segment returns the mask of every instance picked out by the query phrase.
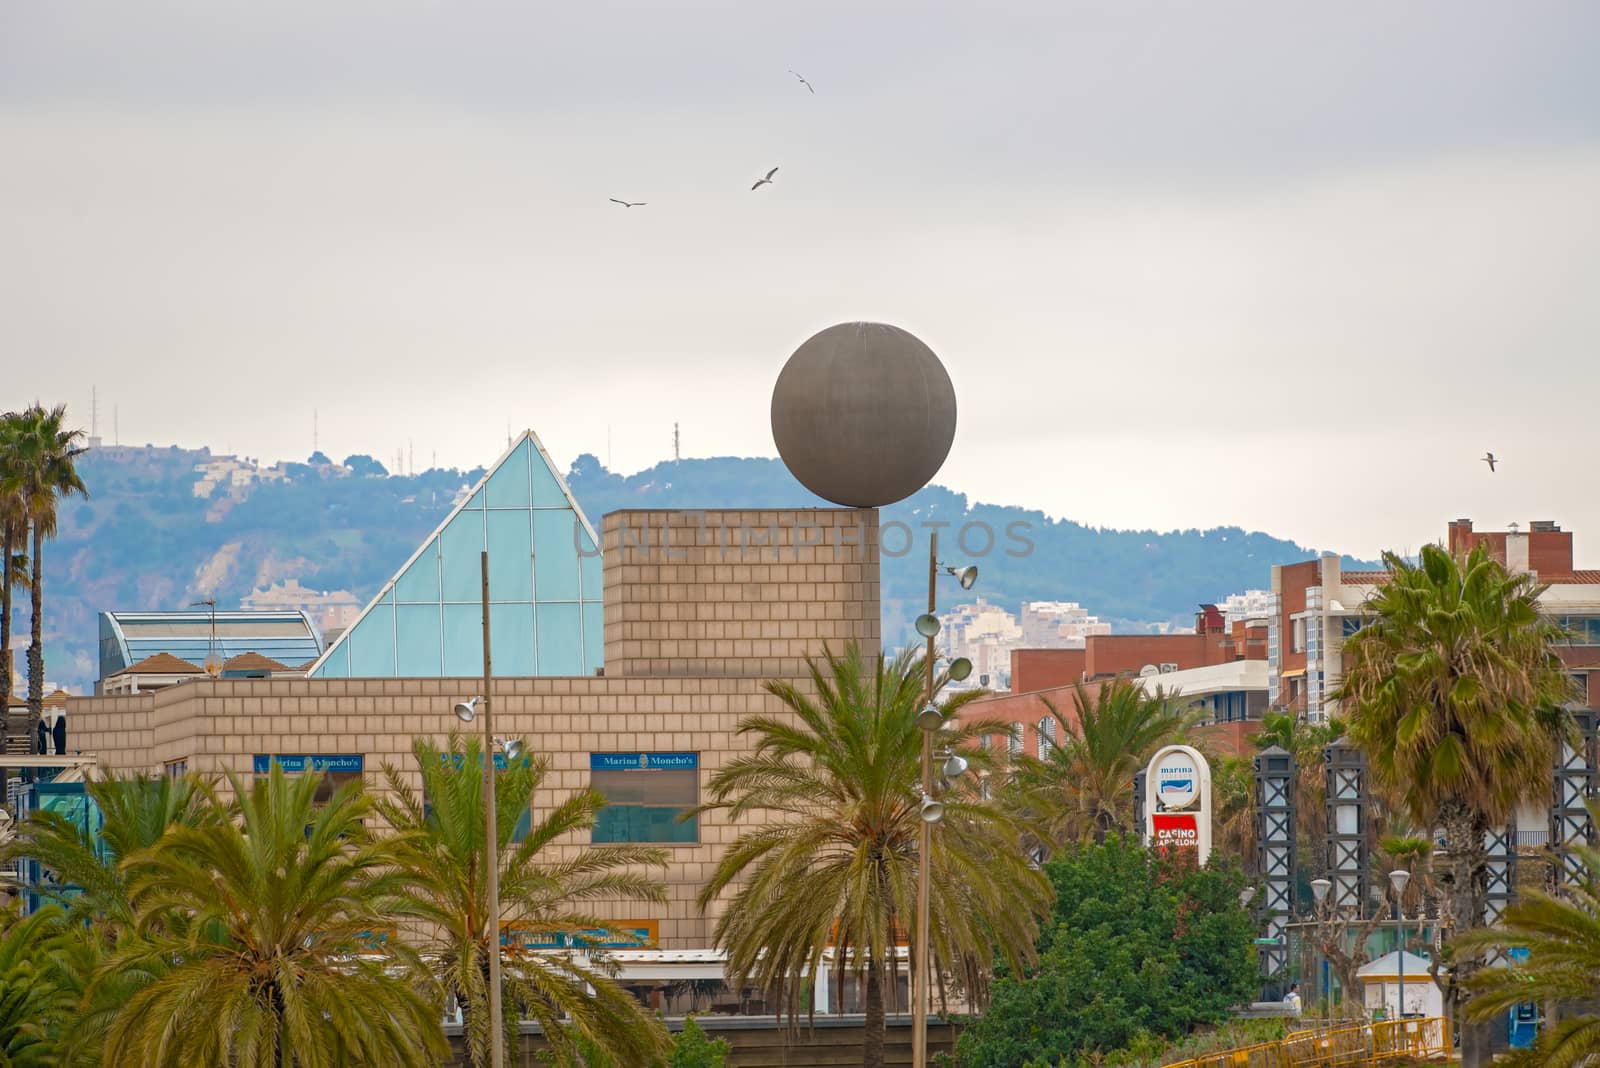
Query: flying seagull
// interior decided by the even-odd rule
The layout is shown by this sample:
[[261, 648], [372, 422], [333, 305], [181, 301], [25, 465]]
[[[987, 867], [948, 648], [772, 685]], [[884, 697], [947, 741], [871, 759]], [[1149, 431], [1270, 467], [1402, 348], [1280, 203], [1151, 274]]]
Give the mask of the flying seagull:
[[814, 95], [814, 89], [808, 81], [796, 71], [790, 69], [789, 73], [793, 74], [801, 84], [802, 84]]
[[615, 198], [607, 198], [612, 202], [623, 206], [626, 208], [630, 208], [634, 206], [645, 206], [645, 202], [629, 202]]
[[1496, 468], [1496, 458], [1492, 452], [1487, 452], [1485, 456], [1481, 458], [1488, 464], [1490, 472], [1494, 472]]
[[766, 184], [771, 184], [773, 177], [777, 172], [779, 168], [775, 166], [768, 172], [765, 177], [760, 179], [751, 186], [752, 191]]

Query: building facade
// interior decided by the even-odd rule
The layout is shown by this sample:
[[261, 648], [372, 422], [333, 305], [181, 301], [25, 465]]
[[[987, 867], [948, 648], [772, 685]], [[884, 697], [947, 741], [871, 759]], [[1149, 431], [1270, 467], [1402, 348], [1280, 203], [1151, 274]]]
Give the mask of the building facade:
[[[716, 914], [701, 916], [693, 900], [729, 844], [759, 816], [735, 825], [718, 812], [681, 822], [677, 817], [700, 802], [706, 779], [751, 745], [735, 728], [749, 714], [783, 714], [763, 683], [776, 678], [810, 690], [805, 659], [857, 642], [868, 657], [879, 655], [877, 510], [817, 509], [795, 511], [617, 512], [603, 521], [604, 667], [602, 674], [496, 677], [493, 694], [495, 729], [549, 762], [550, 773], [533, 803], [535, 817], [550, 810], [574, 790], [593, 787], [613, 800], [598, 828], [555, 847], [564, 856], [591, 842], [647, 842], [669, 850], [665, 906], [619, 901], [597, 903], [597, 915], [658, 940], [663, 951], [709, 948]], [[481, 692], [481, 679], [473, 672], [447, 677], [192, 679], [148, 693], [72, 699], [73, 744], [111, 771], [230, 773], [247, 778], [278, 764], [290, 772], [318, 770], [380, 790], [384, 767], [394, 767], [415, 790], [422, 784], [411, 745], [418, 736], [442, 743], [460, 726], [452, 705]], [[481, 671], [480, 618], [463, 625]], [[491, 630], [491, 650], [498, 660], [499, 640]]]

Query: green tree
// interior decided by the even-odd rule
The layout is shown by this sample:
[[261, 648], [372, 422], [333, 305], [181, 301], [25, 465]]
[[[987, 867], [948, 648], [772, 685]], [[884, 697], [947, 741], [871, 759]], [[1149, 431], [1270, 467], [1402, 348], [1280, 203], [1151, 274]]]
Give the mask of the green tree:
[[[1568, 721], [1562, 705], [1573, 696], [1571, 683], [1555, 650], [1564, 632], [1540, 613], [1536, 600], [1542, 590], [1528, 574], [1512, 575], [1481, 546], [1459, 560], [1437, 545], [1429, 545], [1414, 565], [1392, 553], [1384, 555], [1389, 576], [1369, 603], [1377, 616], [1344, 645], [1345, 678], [1335, 695], [1349, 711], [1349, 737], [1365, 750], [1376, 786], [1392, 797], [1401, 815], [1416, 826], [1443, 829], [1448, 846], [1444, 891], [1456, 933], [1483, 927], [1488, 873], [1484, 833], [1507, 822], [1519, 801], [1547, 795], [1555, 743]], [[1467, 941], [1453, 955], [1449, 992], [1458, 1005], [1466, 1000], [1482, 961]], [[1487, 1026], [1480, 1021], [1463, 1027], [1463, 1064], [1470, 1068], [1484, 1064], [1489, 1056]]]
[[[727, 951], [729, 985], [762, 987], [779, 1015], [795, 1021], [810, 983], [800, 977], [817, 975], [828, 945], [865, 990], [864, 1066], [875, 1068], [883, 1063], [885, 991], [890, 986], [896, 943], [915, 916], [918, 859], [921, 731], [915, 720], [924, 702], [924, 667], [913, 649], [869, 664], [854, 644], [841, 657], [826, 651], [822, 661], [807, 660], [815, 697], [786, 682], [767, 682], [766, 689], [784, 705], [784, 714], [746, 716], [737, 732], [755, 737], [754, 751], [733, 759], [711, 778], [702, 811], [722, 811], [735, 825], [758, 811], [773, 819], [743, 832], [722, 858], [697, 899], [703, 912], [732, 890], [714, 930], [715, 943]], [[968, 774], [962, 787], [946, 793], [943, 818], [932, 827], [929, 942], [935, 976], [949, 975], [980, 1006], [986, 999], [987, 974], [996, 953], [1016, 967], [1032, 958], [1037, 915], [1048, 906], [1048, 883], [1024, 858], [1019, 824], [992, 803], [982, 802]], [[985, 767], [989, 755], [975, 747], [980, 736], [1007, 733], [1007, 723], [975, 716], [962, 708], [975, 693], [946, 700], [943, 710], [951, 728], [940, 732], [943, 744], [968, 749], [975, 767]]]
[[61, 909], [50, 905], [23, 917], [14, 905], [0, 914], [0, 1010], [0, 1067], [15, 1068], [52, 1063], [49, 1022], [60, 1018], [72, 1008], [70, 994], [55, 984], [48, 973], [47, 952], [67, 926]]
[[729, 1043], [723, 1038], [709, 1039], [692, 1015], [685, 1019], [683, 1030], [676, 1038], [667, 1060], [668, 1068], [724, 1068], [726, 1058], [731, 1051]]
[[[484, 801], [483, 751], [477, 738], [453, 735], [444, 751], [422, 738], [413, 743], [424, 786], [420, 798], [393, 766], [384, 768], [390, 796], [379, 804], [384, 820], [402, 836], [401, 860], [416, 875], [398, 912], [426, 922], [432, 938], [424, 952], [463, 1011], [469, 1055], [475, 1065], [488, 1063], [490, 1044], [488, 1005], [489, 954], [501, 924], [582, 941], [586, 933], [608, 925], [591, 910], [596, 901], [630, 898], [659, 904], [667, 900], [664, 885], [638, 869], [666, 866], [662, 849], [632, 845], [592, 846], [559, 858], [546, 855], [558, 838], [591, 829], [605, 800], [594, 790], [578, 790], [530, 826], [519, 842], [512, 839], [548, 769], [546, 760], [525, 758], [509, 762], [496, 781], [500, 916], [490, 922], [485, 875], [487, 822]], [[501, 951], [507, 1049], [514, 1048], [519, 1013], [541, 1023], [558, 1064], [581, 1058], [584, 1043], [629, 1066], [656, 1062], [666, 1045], [666, 1031], [612, 977], [614, 970], [604, 954], [592, 948], [589, 963], [576, 956], [527, 952], [512, 944]]]
[[[1506, 967], [1482, 969], [1472, 980], [1474, 995], [1466, 1012], [1481, 1022], [1504, 1018], [1504, 1013], [1520, 1003], [1533, 1001], [1565, 1007], [1582, 1006], [1543, 1029], [1534, 1047], [1513, 1060], [1518, 1064], [1546, 1068], [1584, 1068], [1600, 1063], [1600, 893], [1600, 849], [1587, 847], [1577, 850], [1588, 874], [1584, 885], [1564, 889], [1560, 898], [1538, 890], [1526, 891], [1508, 907], [1498, 927], [1461, 936], [1457, 945], [1475, 950], [1525, 948], [1527, 957]], [[1591, 805], [1591, 818], [1600, 820], [1600, 805]]]
[[1042, 699], [1057, 728], [1058, 743], [1042, 759], [1023, 754], [1015, 757], [1003, 796], [1008, 807], [1030, 824], [1049, 849], [1104, 840], [1109, 833], [1131, 833], [1133, 817], [1133, 779], [1161, 747], [1177, 740], [1196, 718], [1158, 688], [1148, 693], [1131, 679], [1117, 679], [1100, 684], [1092, 697], [1083, 683], [1074, 684], [1072, 715], [1063, 714], [1049, 699]]
[[966, 1025], [957, 1043], [957, 1062], [964, 1068], [1007, 1068], [1028, 1063], [1075, 1063], [1077, 1059], [1107, 1054], [1154, 1038], [1177, 1039], [1199, 1026], [1219, 1024], [1256, 989], [1257, 969], [1250, 943], [1254, 922], [1237, 901], [1245, 879], [1236, 866], [1218, 862], [1200, 869], [1184, 854], [1160, 855], [1147, 851], [1133, 839], [1112, 834], [1104, 843], [1070, 849], [1051, 859], [1044, 868], [1056, 891], [1052, 921], [1041, 934], [1038, 964], [996, 981], [989, 1011]]
[[87, 450], [80, 443], [84, 431], [65, 429], [65, 405], [47, 409], [37, 404], [20, 413], [6, 435], [5, 464], [0, 469], [0, 498], [13, 497], [19, 499], [31, 534], [30, 571], [31, 640], [27, 655], [29, 680], [30, 752], [34, 744], [31, 724], [42, 719], [45, 681], [42, 643], [43, 623], [43, 543], [55, 535], [58, 522], [58, 503], [61, 498], [73, 495], [89, 496], [76, 468], [76, 459]]
[[320, 775], [288, 776], [277, 768], [249, 784], [230, 774], [236, 819], [169, 828], [156, 844], [124, 860], [139, 939], [121, 943], [102, 968], [103, 981], [114, 982], [129, 970], [153, 972], [118, 1011], [105, 1042], [107, 1063], [148, 1065], [331, 1066], [354, 1062], [406, 1066], [435, 1064], [447, 1054], [440, 1003], [415, 982], [422, 973], [414, 952], [396, 938], [377, 950], [374, 936], [390, 923], [390, 904], [412, 880], [398, 852], [405, 836], [374, 837], [362, 825], [373, 813], [373, 802], [353, 783], [320, 807], [314, 801]]
[[71, 993], [71, 1013], [49, 1019], [58, 1063], [98, 1065], [103, 1061], [101, 1046], [109, 1023], [149, 972], [131, 970], [110, 981], [94, 982], [105, 956], [119, 944], [135, 938], [135, 920], [123, 860], [156, 844], [171, 826], [198, 826], [221, 818], [197, 777], [174, 778], [141, 775], [88, 782], [84, 810], [72, 815], [43, 807], [30, 813], [0, 854], [13, 861], [26, 857], [39, 863], [48, 878], [32, 889], [42, 897], [65, 909], [71, 922], [55, 934], [41, 970], [58, 990]]

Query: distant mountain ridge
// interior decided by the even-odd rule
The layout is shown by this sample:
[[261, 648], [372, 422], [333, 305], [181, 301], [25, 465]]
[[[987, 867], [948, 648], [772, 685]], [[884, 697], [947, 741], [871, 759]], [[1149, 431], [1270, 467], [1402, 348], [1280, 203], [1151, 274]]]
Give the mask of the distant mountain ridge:
[[[315, 591], [348, 591], [364, 604], [416, 549], [484, 470], [433, 469], [413, 476], [388, 474], [370, 456], [259, 468], [249, 462], [176, 447], [92, 449], [79, 465], [91, 499], [63, 503], [59, 538], [45, 547], [47, 676], [80, 691], [92, 686], [96, 672], [97, 611], [180, 608], [205, 595], [231, 607], [256, 589], [292, 579]], [[1024, 600], [1075, 600], [1120, 631], [1191, 622], [1196, 605], [1270, 583], [1270, 565], [1308, 559], [1316, 552], [1280, 538], [1232, 527], [1167, 532], [1095, 529], [1032, 509], [971, 502], [967, 496], [935, 484], [882, 511], [882, 526], [905, 525], [884, 541], [880, 575], [885, 646], [906, 641], [926, 591], [926, 524], [941, 524], [941, 556], [979, 564], [980, 585], [967, 595], [951, 586], [941, 592], [941, 609], [979, 597], [1015, 612]], [[595, 525], [605, 513], [622, 508], [794, 508], [826, 504], [801, 487], [778, 459], [728, 457], [667, 461], [628, 477], [607, 470], [593, 454], [575, 460], [567, 478], [574, 495]], [[983, 524], [995, 535], [991, 551], [971, 559], [985, 543]], [[1373, 562], [1345, 558], [1347, 568], [1377, 567]]]

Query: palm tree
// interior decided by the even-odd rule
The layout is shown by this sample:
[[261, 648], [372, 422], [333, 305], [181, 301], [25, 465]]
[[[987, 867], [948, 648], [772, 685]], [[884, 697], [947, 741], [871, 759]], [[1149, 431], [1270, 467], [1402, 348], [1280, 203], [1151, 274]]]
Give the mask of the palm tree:
[[[803, 995], [833, 946], [835, 970], [851, 974], [864, 989], [866, 1022], [863, 1065], [876, 1068], [883, 1063], [886, 987], [891, 989], [898, 944], [914, 914], [918, 873], [921, 732], [915, 720], [924, 700], [923, 665], [912, 650], [868, 663], [854, 644], [840, 657], [827, 650], [821, 662], [807, 660], [814, 697], [787, 681], [766, 683], [787, 714], [745, 717], [737, 732], [756, 738], [755, 751], [733, 759], [712, 777], [701, 811], [721, 811], [735, 824], [756, 811], [776, 818], [744, 831], [723, 856], [697, 899], [702, 912], [731, 890], [715, 929], [715, 943], [727, 951], [729, 985], [761, 987], [779, 1015], [797, 1021]], [[971, 774], [944, 795], [943, 819], [934, 825], [929, 863], [931, 962], [942, 991], [946, 974], [954, 977], [976, 1008], [985, 1001], [987, 973], [997, 953], [1015, 968], [1033, 960], [1037, 916], [1049, 907], [1049, 884], [1023, 853], [1021, 826], [994, 804], [981, 801]], [[976, 770], [988, 766], [989, 754], [975, 746], [982, 735], [1009, 734], [1007, 722], [959, 714], [974, 692], [946, 700], [942, 743], [965, 749]]]
[[1188, 711], [1158, 688], [1149, 694], [1131, 679], [1116, 679], [1101, 684], [1092, 698], [1083, 682], [1075, 684], [1073, 694], [1074, 716], [1065, 715], [1047, 699], [1043, 700], [1062, 740], [1042, 758], [1020, 755], [1014, 759], [1005, 794], [1008, 806], [1028, 821], [1050, 849], [1105, 840], [1110, 833], [1133, 833], [1133, 778], [1162, 746], [1174, 742], [1196, 720], [1198, 713]]
[[69, 997], [48, 978], [49, 948], [66, 927], [62, 910], [51, 905], [22, 917], [14, 905], [0, 915], [0, 1064], [10, 1068], [53, 1063], [52, 1034], [43, 1026], [71, 1009]]
[[[142, 973], [128, 972], [113, 983], [93, 983], [105, 957], [120, 943], [135, 938], [135, 920], [123, 860], [156, 844], [171, 826], [192, 827], [219, 821], [220, 814], [200, 779], [139, 776], [92, 781], [86, 785], [87, 803], [81, 818], [74, 819], [48, 808], [33, 811], [0, 853], [9, 859], [29, 858], [39, 863], [50, 878], [31, 889], [66, 910], [71, 922], [54, 938], [45, 965], [51, 982], [60, 990], [71, 993], [71, 1023], [54, 1031], [58, 1058], [62, 1064], [101, 1064], [104, 1033], [125, 1000], [143, 979]], [[87, 996], [92, 985], [96, 994], [92, 1003]]]
[[[1589, 874], [1585, 885], [1564, 889], [1562, 898], [1536, 890], [1527, 891], [1507, 908], [1498, 928], [1470, 933], [1457, 940], [1458, 947], [1479, 951], [1489, 949], [1526, 949], [1527, 957], [1504, 967], [1482, 969], [1472, 981], [1474, 994], [1466, 1013], [1481, 1021], [1493, 1020], [1520, 1003], [1531, 1001], [1583, 1006], [1586, 1011], [1565, 1017], [1542, 1030], [1535, 1045], [1517, 1063], [1555, 1068], [1584, 1068], [1600, 1062], [1600, 958], [1600, 849], [1587, 847], [1576, 850]], [[1592, 819], [1600, 820], [1600, 806], [1591, 806]]]
[[124, 942], [102, 968], [101, 981], [116, 982], [129, 970], [150, 970], [151, 979], [131, 994], [111, 1025], [105, 1047], [107, 1063], [156, 1065], [325, 1066], [354, 1062], [417, 1066], [435, 1064], [447, 1054], [440, 1004], [410, 980], [420, 974], [414, 952], [394, 938], [377, 950], [373, 936], [391, 923], [389, 906], [413, 877], [399, 861], [404, 836], [374, 837], [362, 827], [374, 805], [355, 783], [341, 790], [323, 807], [314, 802], [321, 775], [287, 776], [278, 767], [249, 784], [230, 774], [236, 819], [168, 829], [158, 843], [125, 859], [138, 939]]
[[[22, 421], [20, 413], [8, 412], [0, 416], [0, 569], [4, 570], [0, 578], [0, 721], [4, 721], [0, 729], [10, 732], [9, 712], [12, 689], [11, 657], [10, 653], [14, 590], [27, 586], [27, 560], [25, 554], [27, 535], [27, 516], [23, 498], [13, 474], [18, 467], [15, 451], [15, 438]], [[0, 791], [4, 790], [4, 775], [0, 773]]]
[[[433, 940], [424, 953], [463, 1012], [469, 1056], [475, 1066], [488, 1063], [491, 1033], [488, 1011], [489, 952], [501, 925], [568, 938], [581, 948], [608, 924], [590, 911], [596, 901], [628, 898], [663, 904], [667, 894], [661, 882], [637, 871], [644, 867], [665, 867], [666, 853], [658, 848], [634, 845], [592, 846], [558, 860], [544, 854], [560, 837], [592, 829], [605, 799], [594, 790], [578, 790], [528, 827], [525, 838], [512, 840], [547, 772], [547, 761], [527, 757], [509, 762], [496, 781], [500, 917], [489, 923], [484, 861], [487, 824], [483, 793], [483, 752], [477, 739], [452, 735], [445, 751], [422, 738], [413, 743], [425, 790], [419, 798], [395, 767], [384, 767], [389, 795], [378, 807], [384, 819], [402, 838], [401, 859], [416, 876], [397, 912], [425, 922]], [[589, 947], [589, 963], [574, 954], [532, 952], [513, 945], [502, 948], [504, 1003], [540, 1023], [556, 1057], [571, 1061], [586, 1040], [623, 1064], [653, 1064], [667, 1044], [666, 1032], [612, 977], [615, 970], [598, 947]], [[514, 1050], [518, 1013], [508, 1012], [502, 1025]]]
[[[1540, 588], [1529, 575], [1511, 575], [1480, 546], [1460, 561], [1438, 546], [1429, 545], [1414, 566], [1391, 552], [1384, 555], [1389, 577], [1369, 603], [1377, 616], [1345, 645], [1345, 677], [1335, 696], [1352, 708], [1348, 734], [1366, 752], [1375, 786], [1391, 795], [1399, 812], [1414, 825], [1443, 828], [1448, 848], [1446, 895], [1455, 932], [1466, 933], [1483, 926], [1487, 878], [1486, 831], [1507, 822], [1519, 801], [1547, 794], [1555, 744], [1570, 719], [1561, 706], [1573, 696], [1571, 682], [1555, 651], [1564, 633], [1538, 611]], [[1469, 950], [1454, 958], [1450, 987], [1458, 1005], [1465, 1000], [1481, 961]], [[1463, 1027], [1463, 1055], [1466, 1068], [1476, 1068], [1488, 1056], [1486, 1024]]]
[[[87, 450], [80, 443], [84, 431], [65, 429], [66, 406], [60, 404], [48, 410], [37, 404], [20, 413], [8, 436], [7, 465], [0, 473], [0, 497], [18, 497], [31, 535], [30, 569], [31, 641], [28, 652], [30, 725], [42, 719], [45, 680], [42, 641], [43, 545], [57, 530], [59, 498], [75, 494], [88, 497], [87, 490], [75, 467], [75, 460]], [[30, 748], [35, 744], [30, 726]]]

